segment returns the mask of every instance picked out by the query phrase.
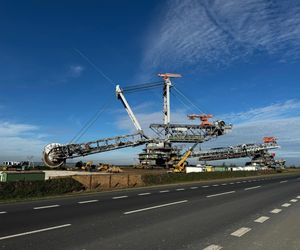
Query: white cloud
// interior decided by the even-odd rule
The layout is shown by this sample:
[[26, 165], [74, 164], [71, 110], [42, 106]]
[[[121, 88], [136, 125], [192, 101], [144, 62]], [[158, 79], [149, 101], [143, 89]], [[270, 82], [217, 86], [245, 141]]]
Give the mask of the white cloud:
[[45, 142], [41, 139], [46, 135], [39, 134], [39, 129], [36, 125], [25, 124], [6, 122], [0, 121], [0, 160], [26, 160], [27, 155], [34, 155], [36, 161], [40, 161], [43, 148], [45, 146]]
[[69, 72], [70, 76], [76, 78], [80, 76], [81, 76], [82, 72], [84, 71], [84, 67], [79, 65], [71, 65], [69, 68]]
[[208, 0], [198, 1], [200, 0], [169, 0], [165, 6], [161, 6], [162, 11], [154, 23], [148, 38], [146, 46], [146, 51], [144, 59], [143, 68], [148, 66], [148, 70], [157, 68], [185, 66], [199, 64], [203, 67], [206, 63], [212, 63], [215, 65], [225, 65], [239, 58], [244, 58], [256, 52], [263, 52], [276, 57], [282, 61], [299, 59], [300, 55], [300, 6], [299, 1], [285, 1], [247, 0], [240, 1], [232, 0], [223, 1], [219, 0], [212, 1]]

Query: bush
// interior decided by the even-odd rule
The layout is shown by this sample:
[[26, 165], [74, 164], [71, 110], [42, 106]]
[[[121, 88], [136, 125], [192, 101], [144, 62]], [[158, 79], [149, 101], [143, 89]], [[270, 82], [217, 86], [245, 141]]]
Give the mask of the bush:
[[64, 194], [73, 192], [80, 191], [84, 189], [83, 185], [77, 181], [71, 178], [61, 178], [59, 179], [52, 179], [44, 181], [29, 181], [7, 182], [0, 182], [0, 200], [12, 199], [25, 198], [37, 197]]
[[246, 171], [224, 172], [213, 172], [191, 173], [170, 173], [158, 175], [150, 174], [143, 175], [142, 178], [143, 182], [147, 185], [166, 184], [194, 181], [206, 180], [210, 180], [226, 178], [243, 177], [251, 176], [255, 176], [265, 174], [272, 174], [277, 172], [273, 171], [267, 170], [269, 171]]

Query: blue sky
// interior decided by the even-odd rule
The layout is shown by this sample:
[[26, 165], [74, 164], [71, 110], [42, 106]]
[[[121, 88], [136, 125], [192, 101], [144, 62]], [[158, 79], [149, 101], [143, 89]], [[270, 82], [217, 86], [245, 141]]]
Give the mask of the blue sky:
[[[38, 162], [44, 145], [53, 142], [67, 143], [100, 108], [105, 107], [103, 114], [81, 139], [83, 141], [129, 133], [134, 129], [121, 105], [115, 98], [114, 84], [126, 85], [157, 80], [156, 74], [162, 72], [181, 73], [184, 77], [175, 81], [176, 87], [202, 110], [235, 125], [231, 133], [206, 144], [201, 147], [221, 146], [242, 143], [259, 142], [264, 135], [275, 135], [282, 147], [277, 152], [278, 157], [286, 158], [289, 164], [300, 164], [300, 115], [300, 5], [299, 1], [244, 0], [210, 1], [187, 0], [183, 1], [116, 1], [26, 1], [1, 1], [0, 9], [0, 160], [23, 159], [32, 154]], [[131, 94], [126, 97], [146, 131], [149, 123], [162, 121], [161, 89]], [[96, 155], [92, 159], [102, 161], [129, 162], [136, 159], [141, 147]], [[191, 122], [186, 119], [187, 114], [201, 112], [192, 106], [182, 105], [175, 93], [172, 97], [172, 122]], [[80, 55], [79, 50], [113, 81], [112, 85]]]

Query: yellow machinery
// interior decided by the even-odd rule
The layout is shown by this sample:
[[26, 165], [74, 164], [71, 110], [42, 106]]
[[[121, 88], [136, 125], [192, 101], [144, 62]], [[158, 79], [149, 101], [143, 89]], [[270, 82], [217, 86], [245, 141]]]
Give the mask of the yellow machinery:
[[83, 170], [87, 171], [91, 171], [93, 163], [93, 161], [89, 161], [85, 163], [81, 168]]
[[188, 158], [192, 153], [195, 148], [198, 144], [199, 143], [195, 143], [183, 156], [180, 161], [176, 164], [174, 170], [173, 168], [173, 172], [178, 173], [186, 172], [185, 171], [186, 161]]

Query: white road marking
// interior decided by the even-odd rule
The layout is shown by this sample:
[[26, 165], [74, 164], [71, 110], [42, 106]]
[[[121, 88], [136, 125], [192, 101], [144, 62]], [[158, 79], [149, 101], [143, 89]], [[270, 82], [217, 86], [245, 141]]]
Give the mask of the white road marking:
[[149, 193], [143, 193], [137, 194], [140, 196], [144, 196], [152, 194], [148, 192]]
[[237, 192], [235, 191], [228, 191], [230, 192], [225, 192], [211, 195], [205, 196], [208, 198], [218, 196], [229, 194]]
[[224, 184], [220, 184], [224, 186], [228, 184], [226, 183], [222, 183]]
[[212, 185], [215, 187], [220, 186], [217, 184]]
[[190, 189], [198, 189], [198, 187], [190, 187]]
[[239, 184], [242, 182], [239, 181], [235, 183]]
[[218, 250], [222, 249], [222, 247], [218, 245], [211, 245], [207, 247], [202, 250]]
[[290, 202], [294, 202], [294, 203], [298, 201], [297, 199], [291, 199]]
[[62, 228], [71, 226], [71, 224], [63, 224], [65, 225], [56, 226], [42, 229], [31, 231], [26, 232], [12, 235], [1, 237], [0, 236], [0, 240], [2, 240], [18, 237], [36, 233], [48, 231]]
[[288, 207], [292, 205], [289, 203], [285, 203], [280, 206], [284, 207]]
[[0, 211], [0, 214], [6, 214], [8, 212], [4, 211]]
[[270, 211], [270, 213], [276, 214], [281, 212], [283, 210], [281, 209], [272, 209], [274, 210]]
[[206, 186], [202, 186], [202, 188], [206, 188], [210, 186], [207, 185]]
[[228, 184], [232, 185], [235, 183], [232, 182]]
[[243, 181], [241, 182], [246, 183], [248, 181]]
[[175, 190], [177, 191], [184, 191], [186, 189], [182, 188], [178, 188], [178, 189]]
[[168, 190], [162, 190], [158, 192], [162, 193], [166, 193], [171, 191]]
[[232, 233], [230, 234], [233, 236], [240, 237], [242, 236], [251, 230], [251, 228], [243, 227], [239, 229]]
[[48, 206], [36, 207], [32, 208], [36, 210], [44, 209], [53, 208], [61, 206], [59, 205], [50, 205]]
[[113, 199], [119, 199], [128, 198], [128, 196], [118, 196], [116, 197], [111, 198]]
[[260, 217], [255, 220], [254, 221], [254, 222], [261, 223], [262, 223], [269, 219], [271, 217], [264, 216], [262, 216]]
[[164, 204], [150, 207], [140, 209], [124, 212], [125, 216], [126, 215], [134, 213], [141, 212], [154, 209], [159, 208], [170, 206], [174, 205], [188, 202], [188, 200], [183, 200], [181, 201], [180, 201], [169, 203]]
[[243, 189], [245, 190], [249, 190], [256, 189], [262, 186], [252, 186], [254, 187], [250, 187]]
[[288, 181], [286, 180], [282, 181], [279, 182], [281, 183], [286, 183]]
[[80, 204], [91, 203], [98, 202], [98, 200], [86, 200], [88, 201], [83, 201], [77, 202]]
[[299, 199], [300, 199], [300, 196], [295, 197]]

